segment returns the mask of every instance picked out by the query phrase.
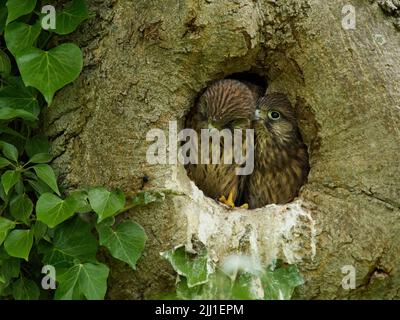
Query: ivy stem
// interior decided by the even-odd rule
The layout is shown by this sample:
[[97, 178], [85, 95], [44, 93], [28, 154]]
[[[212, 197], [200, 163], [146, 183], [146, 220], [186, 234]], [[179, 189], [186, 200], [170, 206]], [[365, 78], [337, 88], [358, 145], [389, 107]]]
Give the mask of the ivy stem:
[[119, 210], [116, 214], [117, 215], [128, 211], [134, 207], [138, 205], [132, 203]]

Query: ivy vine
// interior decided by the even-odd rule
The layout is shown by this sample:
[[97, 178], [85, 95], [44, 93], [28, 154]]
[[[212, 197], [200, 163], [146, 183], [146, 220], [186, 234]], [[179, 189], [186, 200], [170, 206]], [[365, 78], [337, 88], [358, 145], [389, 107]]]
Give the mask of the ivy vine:
[[[163, 193], [141, 193], [128, 197], [119, 190], [110, 191], [102, 187], [88, 188], [67, 192], [58, 186], [55, 172], [49, 164], [52, 160], [50, 142], [38, 130], [38, 118], [43, 107], [52, 103], [55, 92], [76, 79], [82, 71], [83, 64], [82, 53], [79, 47], [71, 42], [53, 46], [51, 39], [74, 32], [81, 23], [90, 17], [84, 0], [71, 0], [61, 6], [55, 1], [19, 0], [0, 0], [0, 37], [1, 41], [0, 62], [0, 177], [0, 298], [13, 299], [103, 299], [106, 293], [109, 268], [97, 258], [100, 246], [106, 248], [114, 258], [121, 260], [134, 269], [144, 248], [147, 237], [143, 229], [136, 222], [129, 220], [116, 222], [115, 216], [136, 206], [163, 200]], [[56, 8], [56, 29], [43, 30], [42, 23], [46, 15], [41, 12], [44, 5], [53, 4]], [[46, 281], [47, 270], [51, 271]], [[48, 285], [53, 281], [57, 286]]]

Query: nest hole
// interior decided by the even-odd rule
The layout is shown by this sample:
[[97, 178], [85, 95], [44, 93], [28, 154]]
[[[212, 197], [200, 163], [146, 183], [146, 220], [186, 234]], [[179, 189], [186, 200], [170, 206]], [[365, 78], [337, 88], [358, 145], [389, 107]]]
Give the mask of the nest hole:
[[[213, 188], [218, 189], [221, 182], [225, 186], [230, 186], [230, 183], [225, 183], [227, 177], [222, 168], [221, 173], [216, 172], [218, 167], [225, 166], [229, 166], [229, 164], [201, 164], [200, 155], [201, 151], [200, 146], [203, 141], [200, 141], [201, 134], [199, 128], [203, 129], [207, 129], [206, 123], [208, 120], [205, 114], [198, 114], [204, 112], [203, 107], [199, 105], [203, 103], [201, 97], [205, 94], [207, 90], [214, 82], [212, 82], [203, 90], [198, 94], [194, 105], [190, 110], [186, 117], [185, 124], [185, 128], [190, 128], [195, 129], [198, 134], [198, 164], [189, 163], [185, 168], [188, 176], [195, 184], [199, 189], [203, 191], [204, 195], [214, 200], [218, 201], [220, 196], [224, 196], [227, 200], [230, 192], [229, 188], [223, 191], [216, 192]], [[254, 72], [250, 71], [248, 72], [236, 73], [228, 75], [223, 79], [230, 79], [239, 81], [245, 84], [252, 90], [255, 88], [259, 89], [260, 97], [264, 96], [268, 86], [266, 78]], [[238, 189], [235, 196], [234, 203], [237, 207], [249, 202], [249, 196], [246, 189], [247, 183], [254, 173], [254, 171], [248, 175], [244, 175], [239, 178], [232, 176], [232, 179], [237, 179], [241, 181], [233, 183]], [[309, 170], [308, 153], [306, 148], [307, 165], [304, 166], [304, 172], [300, 173], [305, 177], [300, 186], [291, 199], [285, 202], [273, 201], [269, 201], [259, 205], [250, 205], [250, 209], [255, 209], [270, 204], [286, 204], [292, 202], [298, 195], [300, 187], [306, 183]], [[221, 134], [219, 142], [221, 156], [224, 150], [222, 145], [225, 143], [225, 137]], [[296, 123], [296, 133], [302, 143], [304, 143], [297, 125]], [[256, 140], [254, 151], [255, 153], [259, 152]], [[247, 129], [253, 129], [253, 121], [249, 121], [250, 125]], [[203, 121], [204, 127], [193, 121]], [[254, 162], [254, 168], [258, 168], [258, 164]], [[263, 180], [268, 184], [268, 177]], [[282, 189], [287, 186], [281, 185]], [[257, 133], [254, 138], [257, 139]], [[182, 145], [188, 141], [186, 140]], [[294, 106], [289, 107], [294, 108]]]

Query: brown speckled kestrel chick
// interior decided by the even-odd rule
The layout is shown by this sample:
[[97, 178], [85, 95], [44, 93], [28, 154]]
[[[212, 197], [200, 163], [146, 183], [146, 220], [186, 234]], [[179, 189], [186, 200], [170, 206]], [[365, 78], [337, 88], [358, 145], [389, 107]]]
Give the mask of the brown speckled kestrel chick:
[[[247, 85], [239, 81], [235, 80], [225, 79], [216, 82], [206, 89], [192, 113], [189, 117], [186, 126], [195, 129], [200, 140], [202, 128], [211, 130], [214, 128], [219, 130], [228, 129], [233, 133], [233, 129], [250, 129], [251, 120], [254, 114], [256, 103], [254, 95]], [[239, 166], [233, 159], [232, 164], [224, 164], [223, 154], [224, 146], [224, 139], [220, 139], [220, 164], [201, 164], [199, 159], [199, 164], [189, 164], [187, 168], [189, 176], [204, 193], [211, 198], [218, 199], [229, 206], [234, 207], [242, 190], [243, 184], [243, 176], [236, 175], [236, 169]], [[209, 141], [210, 158], [210, 163], [213, 145]], [[243, 154], [245, 154], [245, 148], [246, 142], [243, 138]], [[233, 155], [234, 149], [230, 148], [230, 151]], [[200, 156], [200, 141], [198, 143]]]
[[307, 177], [309, 169], [307, 148], [302, 141], [300, 133], [298, 129], [296, 117], [288, 99], [284, 94], [277, 93], [273, 93], [265, 96], [258, 101], [257, 108], [252, 126], [255, 131], [255, 136], [254, 169], [253, 173], [246, 182], [244, 193], [244, 200], [248, 203], [250, 208], [258, 208], [272, 203], [279, 204], [287, 203], [293, 200], [298, 194], [300, 188], [304, 183]]

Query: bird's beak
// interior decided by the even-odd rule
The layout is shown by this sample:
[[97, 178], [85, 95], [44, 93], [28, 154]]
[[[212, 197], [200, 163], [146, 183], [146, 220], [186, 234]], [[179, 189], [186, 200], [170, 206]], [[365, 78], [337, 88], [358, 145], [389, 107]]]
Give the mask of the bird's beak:
[[253, 118], [252, 120], [254, 121], [261, 120], [261, 111], [258, 109], [256, 109], [255, 114], [254, 112]]

